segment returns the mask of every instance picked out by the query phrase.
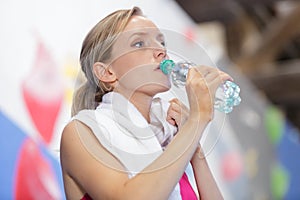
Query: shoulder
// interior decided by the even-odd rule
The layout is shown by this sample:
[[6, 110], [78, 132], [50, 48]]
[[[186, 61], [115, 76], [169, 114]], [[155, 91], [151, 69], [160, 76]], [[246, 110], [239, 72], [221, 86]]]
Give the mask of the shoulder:
[[72, 158], [75, 152], [80, 150], [82, 145], [80, 141], [79, 135], [79, 131], [83, 131], [88, 132], [90, 131], [88, 127], [81, 122], [77, 120], [72, 120], [65, 126], [62, 132], [60, 144], [60, 153], [61, 163], [63, 167], [66, 167], [69, 162]]
[[92, 130], [90, 126], [86, 123], [80, 120], [74, 119], [68, 123], [64, 128], [62, 132], [60, 144], [60, 149], [61, 155], [66, 151], [80, 150], [82, 146], [87, 146], [82, 142], [87, 138], [92, 138], [93, 140], [97, 140], [96, 139]]
[[[63, 173], [65, 189], [68, 197], [73, 197], [74, 190], [78, 191], [75, 198], [82, 197], [84, 193], [95, 195], [99, 194], [104, 195], [113, 188], [113, 184], [116, 184], [118, 181], [125, 182], [128, 178], [126, 173], [122, 173], [124, 169], [120, 162], [116, 159], [98, 142], [90, 128], [83, 123], [77, 120], [72, 120], [64, 127], [61, 139], [61, 146], [60, 153], [61, 165]], [[109, 184], [103, 181], [103, 177], [105, 181], [112, 178], [108, 175], [112, 175], [113, 173], [116, 180]]]
[[104, 147], [97, 138], [94, 132], [89, 126], [82, 122], [78, 120], [73, 120], [67, 124], [63, 130], [61, 138], [60, 151], [61, 164], [63, 168], [69, 172], [69, 173], [78, 167], [88, 163], [93, 160], [98, 160], [100, 159], [102, 163], [112, 163], [120, 168], [120, 164], [118, 160], [114, 158], [113, 154]]
[[61, 144], [76, 142], [76, 139], [78, 139], [78, 133], [83, 131], [87, 132], [91, 132], [90, 128], [82, 122], [80, 120], [74, 119], [68, 123], [64, 128], [62, 132], [61, 140]]

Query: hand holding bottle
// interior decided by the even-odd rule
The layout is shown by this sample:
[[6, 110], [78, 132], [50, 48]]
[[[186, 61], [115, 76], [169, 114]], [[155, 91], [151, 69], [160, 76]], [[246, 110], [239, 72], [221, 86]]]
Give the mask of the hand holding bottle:
[[190, 117], [196, 119], [200, 117], [203, 119], [204, 118], [210, 121], [212, 119], [214, 111], [215, 94], [219, 86], [226, 80], [232, 80], [232, 78], [227, 74], [215, 68], [206, 66], [196, 66], [189, 69], [185, 85], [189, 102], [190, 108]]
[[[214, 103], [214, 108], [224, 113], [230, 113], [233, 109], [233, 107], [239, 105], [241, 101], [239, 94], [240, 90], [239, 86], [232, 82], [232, 78], [228, 79], [224, 78], [222, 82], [213, 94], [217, 96], [216, 97]], [[201, 69], [205, 66], [194, 67], [197, 65], [187, 62], [180, 62], [176, 63], [171, 60], [163, 60], [160, 65], [161, 70], [165, 73], [169, 75], [174, 85], [178, 87], [186, 84], [188, 71], [192, 68], [197, 68], [201, 74], [202, 71], [204, 76], [208, 75], [207, 73], [215, 71], [212, 69], [214, 69], [218, 72], [220, 76], [223, 76], [225, 73], [221, 71], [216, 68], [210, 67], [210, 70], [206, 69]], [[214, 74], [213, 72], [210, 76]]]

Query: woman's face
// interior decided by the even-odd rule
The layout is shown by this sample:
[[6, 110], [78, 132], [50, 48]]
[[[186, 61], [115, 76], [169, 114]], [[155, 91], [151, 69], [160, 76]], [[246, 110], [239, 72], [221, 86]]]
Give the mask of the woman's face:
[[119, 36], [112, 49], [112, 61], [110, 65], [115, 73], [118, 81], [116, 88], [116, 90], [122, 90], [128, 92], [142, 92], [152, 96], [160, 92], [167, 91], [170, 87], [170, 83], [168, 78], [159, 68], [159, 63], [167, 57], [166, 52], [164, 36], [162, 34], [152, 21], [142, 16], [133, 16], [130, 20], [125, 29]]

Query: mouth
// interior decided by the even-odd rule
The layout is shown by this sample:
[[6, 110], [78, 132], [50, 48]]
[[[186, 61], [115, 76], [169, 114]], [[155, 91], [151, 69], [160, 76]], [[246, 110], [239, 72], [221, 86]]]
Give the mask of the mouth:
[[154, 67], [154, 71], [160, 70], [160, 64], [159, 63], [156, 67], [155, 69]]

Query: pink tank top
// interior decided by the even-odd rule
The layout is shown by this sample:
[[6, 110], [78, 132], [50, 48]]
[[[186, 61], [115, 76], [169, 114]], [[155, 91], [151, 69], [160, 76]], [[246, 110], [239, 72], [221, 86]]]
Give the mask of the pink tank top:
[[[197, 197], [193, 189], [190, 184], [187, 176], [185, 172], [179, 182], [180, 188], [180, 192], [182, 200], [197, 200]], [[86, 193], [81, 200], [92, 200], [92, 198]]]
[[80, 199], [83, 200], [92, 200], [92, 199], [87, 193]]

